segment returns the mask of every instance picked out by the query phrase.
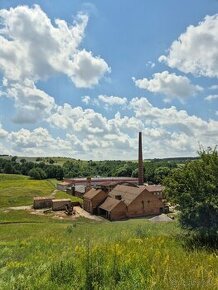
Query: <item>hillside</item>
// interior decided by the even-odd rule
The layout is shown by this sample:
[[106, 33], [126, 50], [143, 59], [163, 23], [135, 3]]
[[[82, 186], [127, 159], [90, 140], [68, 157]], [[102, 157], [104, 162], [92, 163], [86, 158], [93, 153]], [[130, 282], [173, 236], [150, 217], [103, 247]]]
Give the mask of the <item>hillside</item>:
[[40, 216], [31, 214], [24, 210], [12, 210], [7, 207], [12, 206], [30, 204], [33, 194], [43, 195], [51, 193], [54, 187], [49, 180], [37, 181], [33, 188], [33, 181], [26, 177], [10, 175], [0, 175], [0, 246], [0, 272], [1, 276], [0, 283], [0, 289], [75, 289], [164, 289], [168, 290], [175, 289], [217, 289], [218, 263], [217, 252], [209, 252], [204, 249], [191, 249], [186, 247], [182, 238], [183, 234], [177, 222], [163, 223], [152, 223], [143, 218], [111, 223], [107, 221], [96, 222], [80, 218], [76, 220], [66, 219], [55, 219], [51, 216]]

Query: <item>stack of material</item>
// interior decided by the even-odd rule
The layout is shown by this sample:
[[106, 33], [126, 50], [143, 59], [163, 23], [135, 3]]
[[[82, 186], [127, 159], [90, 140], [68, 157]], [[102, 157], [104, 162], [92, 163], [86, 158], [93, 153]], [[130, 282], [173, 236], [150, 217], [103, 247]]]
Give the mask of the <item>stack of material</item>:
[[52, 210], [54, 211], [58, 211], [65, 210], [67, 208], [71, 207], [71, 200], [69, 199], [56, 199], [52, 200]]
[[35, 209], [50, 208], [52, 207], [52, 202], [53, 198], [51, 197], [34, 197], [33, 208]]
[[162, 215], [159, 215], [149, 219], [150, 221], [155, 222], [169, 222], [174, 221], [165, 214], [160, 214]]

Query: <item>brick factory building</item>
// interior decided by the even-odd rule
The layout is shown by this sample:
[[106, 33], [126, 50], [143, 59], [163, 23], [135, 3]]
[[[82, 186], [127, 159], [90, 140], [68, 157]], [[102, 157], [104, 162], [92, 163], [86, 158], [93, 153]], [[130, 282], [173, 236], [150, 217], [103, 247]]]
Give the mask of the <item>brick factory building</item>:
[[[141, 217], [151, 215], [155, 215], [159, 214], [163, 212], [165, 207], [161, 197], [153, 193], [157, 192], [149, 192], [150, 188], [147, 188], [147, 186], [132, 187], [123, 185], [117, 185], [108, 195], [107, 199], [102, 203], [99, 207], [98, 213], [103, 216], [111, 220], [117, 220], [125, 218]], [[162, 189], [158, 186], [158, 193]]]
[[107, 198], [107, 193], [102, 190], [103, 189], [97, 189], [93, 188], [89, 190], [89, 191], [84, 194], [83, 199], [84, 197], [83, 204], [83, 208], [88, 212], [92, 214], [96, 214], [98, 210], [98, 206]]

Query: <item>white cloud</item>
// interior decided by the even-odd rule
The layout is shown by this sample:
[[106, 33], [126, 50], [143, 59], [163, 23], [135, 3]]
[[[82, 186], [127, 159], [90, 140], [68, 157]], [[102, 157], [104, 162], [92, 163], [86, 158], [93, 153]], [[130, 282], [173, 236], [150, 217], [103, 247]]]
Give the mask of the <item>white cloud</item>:
[[167, 56], [160, 56], [159, 61], [164, 61], [169, 67], [176, 68], [185, 73], [191, 73], [195, 75], [210, 77], [218, 77], [218, 14], [211, 16], [206, 16], [205, 19], [196, 26], [191, 25], [187, 29], [185, 33], [181, 34], [177, 40], [173, 42], [170, 48]]
[[0, 71], [3, 75], [1, 96], [10, 98], [14, 100], [17, 113], [13, 120], [17, 123], [34, 123], [39, 120], [42, 120], [49, 115], [56, 106], [54, 98], [50, 96], [42, 90], [38, 89], [36, 84], [38, 80], [43, 80], [56, 74], [62, 73], [67, 76], [72, 80], [76, 87], [91, 87], [97, 84], [104, 74], [110, 70], [107, 64], [102, 58], [93, 56], [92, 52], [88, 52], [85, 50], [80, 50], [79, 47], [84, 36], [84, 32], [88, 21], [88, 16], [80, 13], [72, 25], [67, 24], [64, 20], [55, 19], [54, 24], [51, 21], [38, 5], [35, 5], [31, 8], [24, 6], [19, 6], [15, 8], [5, 9], [0, 10], [1, 27], [0, 30]]
[[88, 96], [83, 96], [82, 98], [82, 102], [86, 104], [87, 106], [90, 102], [91, 98]]
[[127, 104], [127, 98], [124, 98], [115, 96], [99, 95], [98, 98], [99, 101], [104, 103], [109, 106], [112, 106], [117, 105], [122, 106]]
[[113, 118], [107, 118], [100, 113], [90, 109], [83, 109], [80, 107], [72, 107], [68, 104], [58, 107], [55, 114], [50, 117], [48, 121], [49, 123], [67, 133], [67, 140], [74, 144], [74, 148], [80, 158], [103, 159], [125, 159], [137, 157], [137, 137], [138, 131], [142, 131], [144, 138], [144, 151], [145, 158], [173, 156], [185, 156], [196, 155], [200, 143], [206, 146], [216, 146], [218, 130], [218, 121], [212, 120], [206, 121], [194, 115], [190, 115], [184, 110], [178, 110], [172, 106], [168, 108], [159, 108], [154, 106], [145, 98], [134, 98], [128, 104], [130, 110], [128, 116], [122, 116], [118, 111]]
[[61, 106], [57, 106], [54, 113], [47, 119], [48, 123], [57, 128], [61, 129], [62, 138], [56, 137], [51, 134], [48, 129], [36, 128], [31, 131], [26, 129], [21, 129], [15, 132], [9, 132], [3, 131], [4, 138], [2, 138], [0, 144], [9, 150], [11, 154], [26, 155], [50, 155], [61, 155], [84, 159], [137, 159], [138, 131], [143, 131], [143, 145], [145, 158], [176, 156], [191, 156], [196, 155], [199, 148], [199, 143], [205, 146], [214, 146], [217, 144], [218, 126], [218, 121], [212, 120], [207, 121], [193, 115], [189, 115], [186, 110], [178, 110], [173, 106], [166, 108], [159, 108], [154, 106], [145, 98], [133, 98], [128, 104], [130, 110], [127, 116], [122, 116], [118, 111], [114, 117], [107, 118], [100, 113], [90, 109], [83, 109], [80, 107], [73, 107], [68, 104]]
[[22, 124], [23, 123], [33, 123], [38, 121], [42, 121], [45, 117], [49, 115], [55, 107], [55, 102], [54, 98], [50, 96], [43, 91], [39, 89], [37, 89], [33, 81], [26, 79], [22, 82], [14, 82], [8, 81], [4, 79], [3, 83], [8, 86], [4, 87], [5, 95], [9, 98], [13, 99], [15, 103], [16, 112], [16, 116], [14, 118], [14, 122]]
[[0, 122], [0, 139], [3, 138], [5, 138], [8, 134], [8, 132], [2, 128], [2, 124]]
[[218, 85], [213, 85], [208, 89], [214, 90], [218, 90]]
[[205, 97], [205, 100], [210, 102], [211, 101], [218, 99], [218, 95], [207, 95], [209, 96]]
[[156, 64], [154, 62], [150, 61], [149, 60], [146, 64], [146, 67], [154, 68]]
[[34, 81], [47, 78], [55, 74], [60, 73], [64, 74], [71, 78], [74, 83], [77, 87], [90, 87], [98, 83], [100, 78], [110, 69], [107, 64], [102, 58], [93, 56], [92, 53], [84, 50], [79, 51], [79, 46], [84, 36], [84, 31], [88, 21], [88, 16], [83, 14], [78, 14], [76, 20], [73, 25], [69, 25], [63, 20], [55, 19], [54, 24], [51, 21], [38, 5], [35, 5], [31, 8], [24, 6], [19, 6], [8, 10], [4, 9], [0, 9], [0, 15], [2, 28], [0, 30], [0, 68], [6, 78], [15, 81], [23, 81], [26, 79], [30, 79]]
[[103, 76], [106, 72], [110, 72], [110, 69], [107, 64], [102, 58], [98, 57], [93, 57], [92, 53], [84, 50], [83, 50], [79, 52], [74, 56], [71, 79], [72, 79], [76, 87], [81, 88], [86, 87], [90, 88], [99, 83], [99, 79], [103, 77]]
[[[60, 137], [55, 138], [51, 136], [47, 129], [39, 127], [31, 131], [26, 129], [20, 129], [19, 131], [8, 133], [8, 140], [11, 148], [11, 152], [18, 152], [19, 154], [23, 154], [31, 156], [51, 156], [68, 155], [72, 149], [72, 145], [69, 141], [58, 138]], [[58, 147], [58, 152], [57, 150]]]
[[154, 74], [152, 79], [148, 80], [150, 79], [145, 78], [136, 80], [134, 77], [133, 80], [134, 81], [136, 86], [142, 89], [145, 89], [153, 93], [165, 94], [165, 100], [168, 101], [174, 98], [177, 98], [183, 101], [186, 98], [190, 96], [197, 95], [195, 94], [203, 89], [199, 86], [193, 85], [187, 77], [183, 76], [179, 76], [174, 73], [169, 74], [168, 70], [163, 72]]

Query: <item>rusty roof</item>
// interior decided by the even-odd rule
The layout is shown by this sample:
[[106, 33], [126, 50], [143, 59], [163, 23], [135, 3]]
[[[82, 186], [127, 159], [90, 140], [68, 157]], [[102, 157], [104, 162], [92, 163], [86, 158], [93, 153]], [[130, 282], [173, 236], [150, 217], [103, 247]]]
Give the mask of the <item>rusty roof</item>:
[[104, 202], [99, 208], [101, 208], [102, 209], [110, 212], [113, 209], [119, 204], [123, 202], [120, 200], [114, 199], [116, 198], [107, 197], [107, 198]]
[[97, 189], [93, 188], [91, 189], [84, 194], [84, 198], [92, 199], [101, 192], [105, 192], [101, 189]]
[[110, 197], [115, 198], [117, 197], [115, 196], [121, 196], [121, 200], [124, 201], [125, 204], [128, 205], [144, 191], [145, 191], [145, 186], [135, 187], [123, 185], [117, 185], [109, 194]]
[[95, 177], [88, 180], [86, 179], [88, 178], [72, 178], [66, 179], [65, 177], [64, 181], [69, 182], [75, 184], [86, 184], [90, 182], [92, 185], [101, 184], [105, 182], [117, 182], [121, 181], [125, 182], [138, 183], [138, 178], [128, 177]]
[[164, 187], [160, 185], [148, 185], [144, 187], [146, 188], [146, 190], [152, 193], [155, 192], [160, 192], [164, 190]]

